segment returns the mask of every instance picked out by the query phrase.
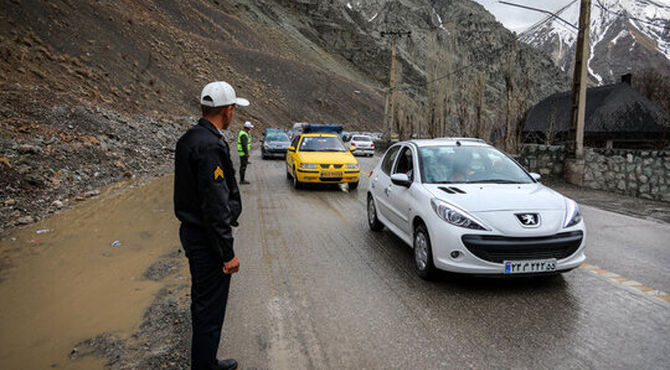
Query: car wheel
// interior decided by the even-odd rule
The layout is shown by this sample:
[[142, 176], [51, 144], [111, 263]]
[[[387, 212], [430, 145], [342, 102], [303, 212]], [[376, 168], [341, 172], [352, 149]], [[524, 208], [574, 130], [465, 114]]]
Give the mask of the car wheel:
[[293, 181], [293, 187], [296, 189], [301, 189], [302, 187], [302, 183], [299, 181], [296, 173], [294, 169], [293, 177], [292, 175]]
[[353, 183], [348, 183], [349, 189], [350, 190], [356, 190], [359, 184], [359, 182], [357, 181]]
[[431, 245], [430, 238], [425, 226], [422, 224], [416, 228], [414, 235], [414, 257], [416, 272], [422, 279], [429, 280], [435, 275], [435, 268], [433, 262], [432, 248]]
[[368, 223], [370, 230], [378, 232], [383, 230], [384, 226], [377, 217], [376, 207], [373, 199], [371, 195], [368, 195], [367, 206], [367, 211]]

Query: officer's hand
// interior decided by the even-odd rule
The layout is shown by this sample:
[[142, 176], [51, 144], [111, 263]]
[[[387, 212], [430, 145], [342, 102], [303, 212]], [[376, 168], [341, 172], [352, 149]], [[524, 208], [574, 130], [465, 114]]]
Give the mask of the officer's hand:
[[234, 256], [234, 258], [227, 262], [224, 262], [223, 271], [226, 274], [232, 274], [238, 272], [239, 270], [240, 263], [238, 258]]

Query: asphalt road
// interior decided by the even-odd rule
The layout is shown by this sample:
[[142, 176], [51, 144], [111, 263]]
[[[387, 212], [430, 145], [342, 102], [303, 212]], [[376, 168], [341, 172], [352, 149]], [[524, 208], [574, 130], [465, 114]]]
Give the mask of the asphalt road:
[[[244, 368], [481, 368], [667, 368], [667, 354], [670, 350], [670, 303], [654, 296], [662, 293], [648, 289], [670, 290], [670, 225], [583, 207], [588, 229], [588, 266], [551, 279], [479, 279], [445, 274], [433, 282], [423, 281], [414, 273], [410, 249], [390, 232], [372, 233], [367, 227], [364, 203], [368, 177], [363, 175], [359, 190], [349, 193], [339, 188], [294, 190], [286, 179], [283, 160], [264, 161], [256, 154], [248, 170], [251, 185], [242, 186], [244, 209], [240, 228], [236, 230], [236, 251], [241, 261], [241, 272], [234, 276], [219, 356], [234, 356]], [[378, 158], [360, 158], [364, 173], [368, 173]], [[649, 289], [630, 288], [628, 278], [639, 282]]]

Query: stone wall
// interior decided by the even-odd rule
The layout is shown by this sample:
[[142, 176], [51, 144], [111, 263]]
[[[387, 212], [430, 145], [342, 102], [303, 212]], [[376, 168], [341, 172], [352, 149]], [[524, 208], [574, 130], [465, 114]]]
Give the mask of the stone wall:
[[565, 147], [557, 145], [523, 144], [521, 148], [521, 152], [516, 159], [530, 172], [538, 173], [544, 177], [555, 178], [561, 178], [563, 175], [563, 170], [565, 159]]
[[[583, 186], [588, 188], [618, 193], [648, 199], [660, 200], [670, 202], [670, 151], [649, 151], [618, 149], [607, 149], [585, 148], [585, 168], [583, 178]], [[566, 153], [563, 146], [555, 145], [524, 144], [517, 159], [528, 171], [539, 173], [544, 177], [553, 178], [562, 178]]]
[[649, 199], [661, 200], [670, 202], [670, 151], [649, 151], [614, 149], [599, 149], [585, 148], [585, 168], [583, 180], [583, 185], [592, 189], [603, 190]]

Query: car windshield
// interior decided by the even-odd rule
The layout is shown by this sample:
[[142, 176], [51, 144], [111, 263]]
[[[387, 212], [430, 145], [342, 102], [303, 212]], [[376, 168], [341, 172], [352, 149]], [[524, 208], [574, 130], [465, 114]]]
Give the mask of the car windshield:
[[299, 150], [305, 152], [346, 152], [347, 150], [339, 137], [331, 136], [320, 136], [318, 137], [304, 137], [301, 142]]
[[354, 136], [352, 140], [355, 141], [365, 142], [369, 142], [372, 141], [371, 138], [370, 138], [366, 136]]
[[499, 183], [503, 184], [532, 183], [532, 179], [519, 165], [504, 154], [492, 147], [470, 146], [428, 146], [420, 149], [420, 160], [422, 179], [424, 183], [442, 184], [457, 183]]
[[290, 142], [290, 141], [289, 137], [285, 134], [270, 134], [272, 135], [268, 135], [266, 139], [267, 142]]

